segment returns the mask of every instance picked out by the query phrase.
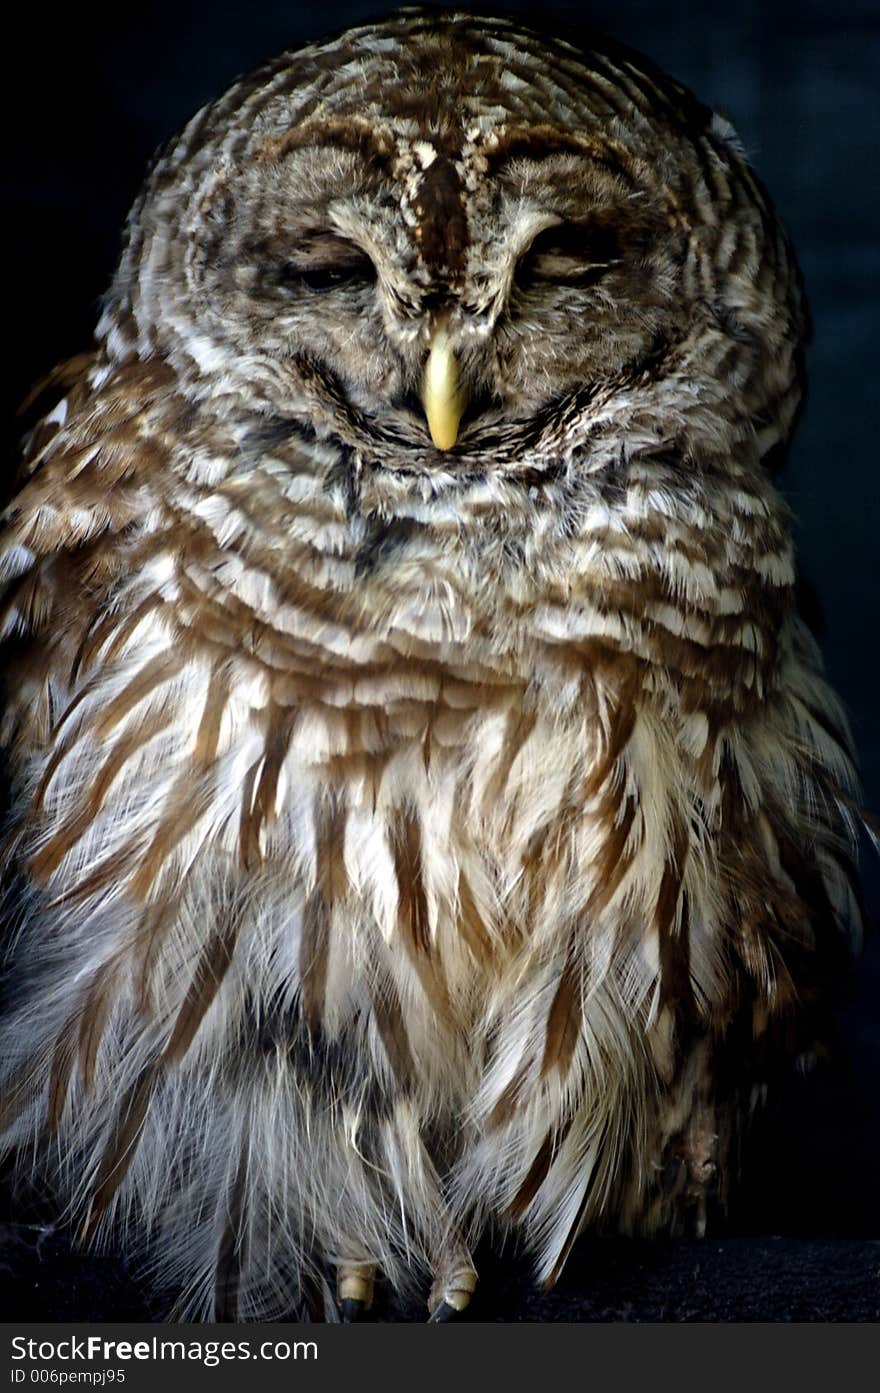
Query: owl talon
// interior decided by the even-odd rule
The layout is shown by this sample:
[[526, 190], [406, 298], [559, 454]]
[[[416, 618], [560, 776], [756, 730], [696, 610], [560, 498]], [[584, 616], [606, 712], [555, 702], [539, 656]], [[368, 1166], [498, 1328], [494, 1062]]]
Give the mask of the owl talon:
[[464, 1312], [470, 1301], [477, 1282], [477, 1275], [474, 1269], [468, 1265], [453, 1270], [446, 1276], [437, 1277], [431, 1289], [428, 1300], [429, 1323], [444, 1322], [455, 1318]]
[[358, 1321], [372, 1307], [375, 1277], [375, 1265], [369, 1262], [341, 1262], [337, 1269], [337, 1298], [343, 1323], [351, 1323]]
[[460, 1313], [456, 1308], [445, 1300], [441, 1300], [428, 1317], [428, 1323], [435, 1323], [448, 1322], [457, 1318]]

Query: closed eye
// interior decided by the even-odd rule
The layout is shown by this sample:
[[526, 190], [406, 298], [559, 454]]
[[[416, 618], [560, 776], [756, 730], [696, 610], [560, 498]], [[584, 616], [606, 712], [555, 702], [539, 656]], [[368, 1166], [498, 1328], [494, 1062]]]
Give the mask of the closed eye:
[[324, 293], [338, 288], [372, 283], [376, 277], [375, 267], [369, 256], [356, 244], [332, 234], [326, 234], [301, 242], [289, 259], [277, 265], [273, 279], [277, 286], [288, 294], [307, 293]]
[[546, 228], [536, 236], [518, 262], [515, 279], [525, 288], [537, 282], [554, 283], [577, 287], [586, 287], [594, 284], [620, 262], [619, 245], [613, 229], [596, 224], [563, 223]]

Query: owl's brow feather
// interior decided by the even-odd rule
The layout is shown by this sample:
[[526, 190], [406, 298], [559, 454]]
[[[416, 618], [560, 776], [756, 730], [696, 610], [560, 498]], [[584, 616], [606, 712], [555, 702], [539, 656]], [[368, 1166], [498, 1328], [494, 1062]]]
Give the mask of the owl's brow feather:
[[507, 126], [497, 133], [496, 139], [485, 147], [484, 153], [486, 172], [493, 172], [500, 166], [521, 158], [537, 161], [561, 155], [573, 155], [604, 166], [627, 183], [635, 187], [640, 186], [631, 167], [631, 161], [622, 147], [606, 135], [600, 140], [583, 132], [567, 132], [548, 124], [533, 126]]
[[386, 165], [394, 154], [394, 143], [388, 132], [355, 116], [309, 120], [281, 134], [268, 135], [256, 145], [252, 157], [256, 164], [276, 164], [292, 152], [308, 148], [338, 147], [361, 155], [369, 163]]

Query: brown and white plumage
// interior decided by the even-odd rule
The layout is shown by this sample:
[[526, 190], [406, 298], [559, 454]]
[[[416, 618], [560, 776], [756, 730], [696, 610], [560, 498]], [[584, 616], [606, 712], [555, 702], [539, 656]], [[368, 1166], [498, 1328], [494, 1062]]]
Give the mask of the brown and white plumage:
[[[145, 1243], [183, 1313], [259, 1319], [296, 1310], [308, 1281], [340, 1264], [343, 1292], [367, 1296], [374, 1264], [396, 1286], [434, 1279], [430, 1304], [460, 1305], [471, 1282], [469, 1250], [488, 1225], [516, 1226], [549, 1281], [584, 1228], [647, 1232], [704, 1223], [708, 1202], [725, 1198], [741, 1124], [764, 1087], [812, 1046], [825, 985], [858, 918], [850, 811], [856, 781], [845, 721], [795, 607], [790, 517], [772, 481], [802, 398], [803, 299], [787, 238], [728, 126], [672, 81], [610, 44], [581, 51], [505, 21], [407, 13], [269, 63], [198, 115], [160, 157], [130, 218], [127, 244], [91, 353], [57, 374], [57, 403], [35, 429], [2, 540], [3, 618], [11, 649], [6, 737], [15, 788], [6, 859], [20, 872], [10, 975], [16, 1004], [0, 1039], [5, 1142], [54, 1183], [89, 1236], [116, 1222], [132, 1246]], [[421, 408], [427, 361], [436, 346], [458, 392], [448, 449], [432, 444]]]

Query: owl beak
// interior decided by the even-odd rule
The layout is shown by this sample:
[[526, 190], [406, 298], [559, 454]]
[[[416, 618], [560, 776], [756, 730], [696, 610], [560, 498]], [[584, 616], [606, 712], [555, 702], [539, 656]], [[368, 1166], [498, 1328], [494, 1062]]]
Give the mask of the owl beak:
[[445, 324], [441, 323], [435, 327], [423, 375], [421, 396], [432, 441], [439, 450], [450, 451], [457, 442], [461, 418], [467, 403], [467, 396], [460, 381], [458, 364]]

